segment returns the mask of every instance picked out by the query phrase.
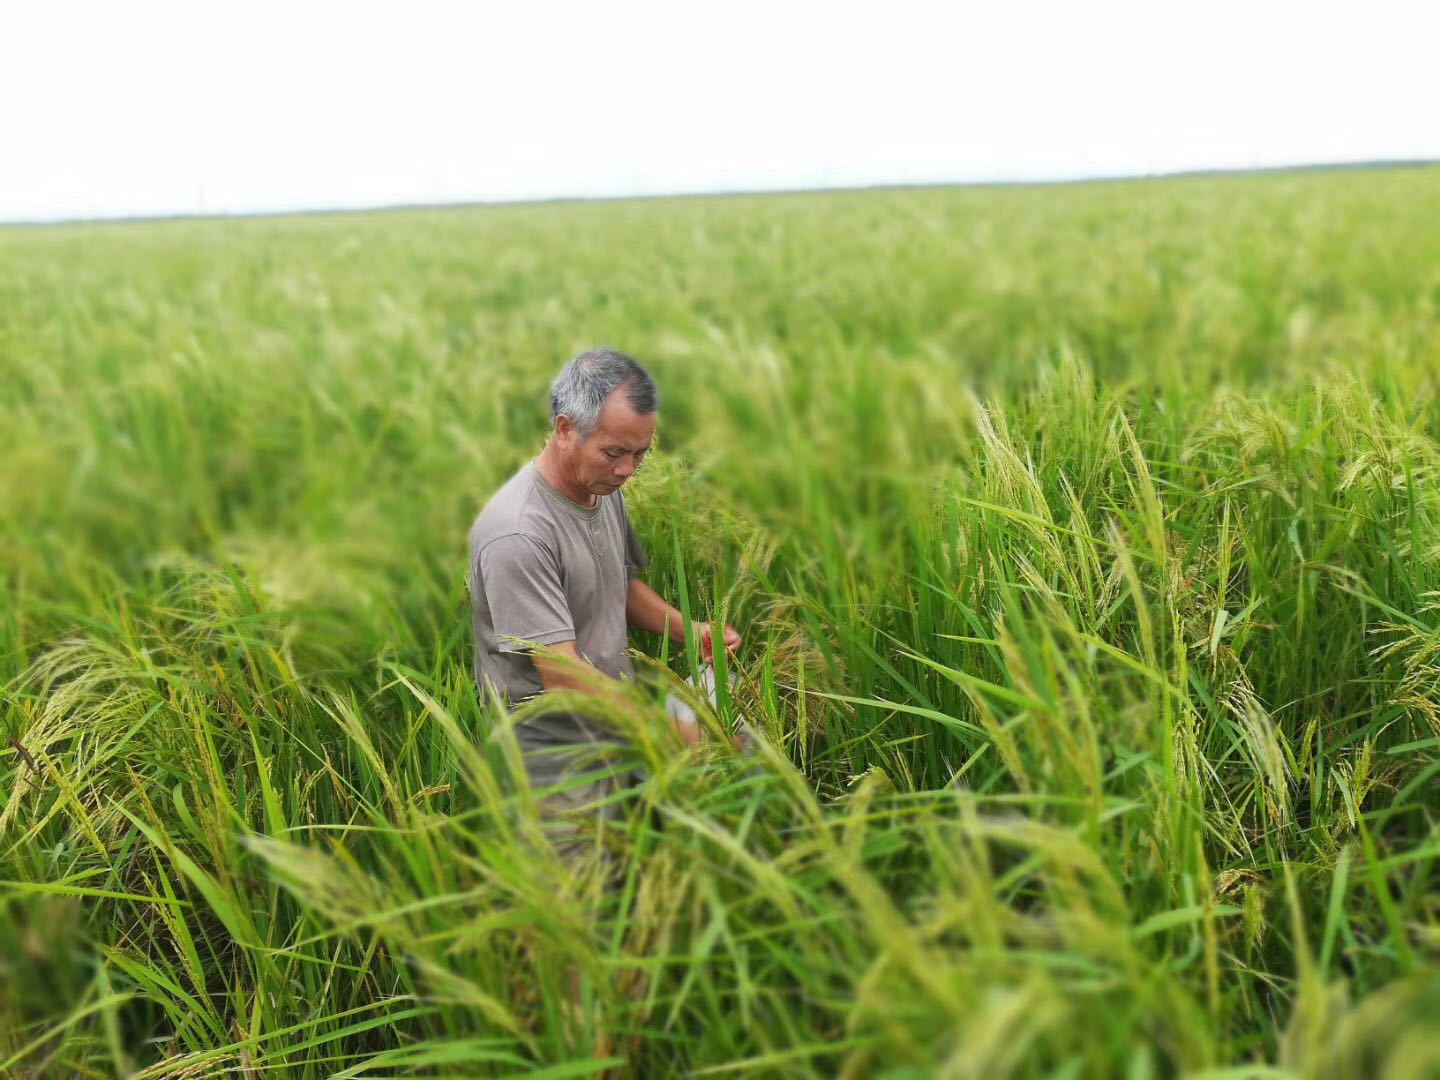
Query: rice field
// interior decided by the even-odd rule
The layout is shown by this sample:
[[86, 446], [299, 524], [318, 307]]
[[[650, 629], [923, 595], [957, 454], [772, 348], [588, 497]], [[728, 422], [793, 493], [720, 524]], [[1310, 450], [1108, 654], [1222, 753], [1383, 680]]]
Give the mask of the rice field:
[[[757, 1075], [869, 1077], [1429, 1077], [1440, 1070], [1440, 170], [1407, 168], [1007, 188], [924, 189], [0, 229], [0, 1075], [95, 1077]], [[731, 621], [744, 638], [711, 732], [743, 715], [763, 734], [753, 758], [714, 744], [686, 757], [659, 719], [629, 728], [648, 775], [596, 841], [618, 860], [619, 885], [567, 871], [541, 842], [505, 718], [482, 714], [471, 679], [465, 531], [490, 492], [543, 445], [549, 379], [569, 356], [600, 342], [629, 351], [655, 375], [662, 397], [657, 451], [625, 489], [655, 589], [696, 616]], [[637, 631], [633, 646], [682, 678], [694, 662]]]

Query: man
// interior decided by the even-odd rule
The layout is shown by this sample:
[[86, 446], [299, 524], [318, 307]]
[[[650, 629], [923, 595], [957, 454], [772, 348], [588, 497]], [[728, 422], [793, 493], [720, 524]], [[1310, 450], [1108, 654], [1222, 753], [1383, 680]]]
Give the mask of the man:
[[[469, 576], [475, 645], [475, 676], [483, 698], [495, 697], [512, 706], [554, 689], [569, 689], [609, 698], [607, 687], [634, 674], [628, 651], [628, 625], [663, 634], [679, 645], [686, 641], [683, 615], [637, 577], [648, 559], [628, 520], [621, 489], [652, 448], [659, 394], [650, 376], [632, 358], [612, 349], [598, 348], [577, 356], [556, 376], [551, 391], [552, 430], [540, 455], [524, 466], [494, 494], [471, 526]], [[617, 735], [595, 718], [569, 710], [537, 715], [517, 725], [516, 734], [532, 789], [546, 789], [593, 768], [594, 747], [612, 743]], [[590, 783], [554, 792], [542, 800], [542, 812], [554, 816], [589, 804], [615, 790], [616, 779], [602, 775]], [[712, 627], [699, 621], [690, 628], [704, 660], [712, 656]], [[696, 725], [674, 724], [688, 746], [702, 738]], [[723, 629], [723, 648], [733, 653], [741, 638], [728, 624]]]

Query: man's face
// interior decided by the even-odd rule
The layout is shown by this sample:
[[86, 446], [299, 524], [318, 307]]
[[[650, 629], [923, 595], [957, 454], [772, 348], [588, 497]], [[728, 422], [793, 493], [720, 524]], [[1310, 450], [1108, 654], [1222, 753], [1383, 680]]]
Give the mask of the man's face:
[[629, 404], [625, 387], [619, 387], [606, 398], [596, 426], [589, 438], [581, 441], [578, 429], [564, 417], [557, 423], [557, 433], [573, 477], [587, 490], [597, 495], [606, 495], [619, 489], [634, 472], [650, 449], [656, 425], [656, 414], [638, 414]]

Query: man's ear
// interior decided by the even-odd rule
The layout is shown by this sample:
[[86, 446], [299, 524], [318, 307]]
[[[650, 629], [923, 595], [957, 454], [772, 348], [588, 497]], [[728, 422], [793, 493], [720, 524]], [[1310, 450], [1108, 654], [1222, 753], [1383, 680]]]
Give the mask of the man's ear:
[[562, 414], [556, 418], [554, 428], [557, 443], [564, 449], [568, 450], [573, 448], [573, 444], [578, 436], [578, 430], [570, 418]]

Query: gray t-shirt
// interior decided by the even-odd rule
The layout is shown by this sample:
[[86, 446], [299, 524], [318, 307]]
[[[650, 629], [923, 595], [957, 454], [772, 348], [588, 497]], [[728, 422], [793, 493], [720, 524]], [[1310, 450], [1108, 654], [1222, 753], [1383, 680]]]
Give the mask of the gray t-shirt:
[[634, 671], [628, 652], [626, 597], [630, 580], [649, 559], [630, 525], [620, 491], [598, 497], [594, 508], [582, 507], [544, 481], [533, 461], [525, 465], [492, 496], [475, 520], [469, 535], [469, 580], [475, 648], [474, 673], [484, 701], [487, 679], [511, 705], [542, 691], [542, 683], [522, 641], [545, 645], [574, 639], [579, 656], [615, 679], [630, 677]]

